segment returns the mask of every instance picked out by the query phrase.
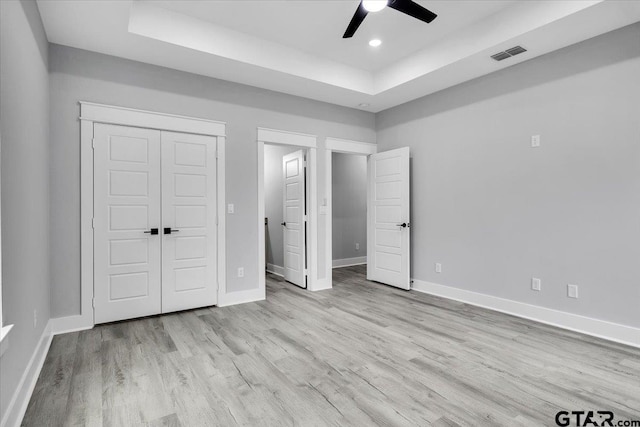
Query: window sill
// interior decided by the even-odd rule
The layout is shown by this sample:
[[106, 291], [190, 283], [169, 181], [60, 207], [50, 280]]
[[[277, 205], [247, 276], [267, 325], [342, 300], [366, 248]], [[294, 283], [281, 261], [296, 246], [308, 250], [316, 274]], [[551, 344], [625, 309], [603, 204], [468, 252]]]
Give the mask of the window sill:
[[9, 343], [8, 341], [8, 337], [9, 333], [13, 327], [13, 325], [9, 325], [2, 327], [0, 330], [0, 358], [8, 348]]

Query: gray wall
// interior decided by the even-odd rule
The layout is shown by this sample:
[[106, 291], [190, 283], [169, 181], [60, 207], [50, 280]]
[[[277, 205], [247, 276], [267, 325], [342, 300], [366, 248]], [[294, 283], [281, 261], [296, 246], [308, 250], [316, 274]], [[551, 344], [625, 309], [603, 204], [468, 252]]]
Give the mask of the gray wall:
[[265, 243], [266, 247], [265, 254], [267, 264], [272, 264], [283, 268], [284, 264], [283, 228], [280, 224], [284, 221], [283, 210], [283, 173], [282, 158], [287, 154], [291, 153], [300, 149], [295, 147], [275, 145], [265, 145], [264, 158], [264, 179], [265, 201], [265, 214], [268, 219], [268, 223], [265, 229], [266, 233]]
[[[332, 214], [332, 258], [336, 260], [366, 256], [366, 222], [367, 163], [366, 156], [337, 153], [332, 153], [332, 197], [333, 201]], [[360, 250], [355, 249], [356, 242], [360, 244]]]
[[[52, 255], [52, 312], [54, 317], [78, 314], [80, 309], [80, 186], [78, 101], [82, 100], [219, 120], [227, 122], [227, 157], [226, 161], [227, 203], [235, 203], [235, 214], [227, 215], [227, 288], [232, 291], [257, 288], [257, 273], [265, 268], [257, 265], [257, 166], [256, 127], [266, 127], [318, 135], [321, 145], [327, 136], [359, 140], [376, 140], [373, 114], [251, 87], [67, 47], [50, 45], [51, 129], [52, 164], [51, 169], [51, 238], [57, 248]], [[319, 200], [325, 197], [322, 171], [319, 178]], [[239, 279], [235, 273], [240, 266], [245, 267], [245, 276]], [[319, 170], [324, 167], [319, 154]], [[323, 230], [323, 217], [318, 227]], [[324, 253], [320, 242], [320, 254]], [[324, 260], [318, 266], [323, 269]]]
[[[9, 347], [0, 360], [0, 420], [4, 415], [19, 381], [36, 347], [50, 316], [49, 267], [49, 110], [48, 46], [40, 16], [35, 2], [2, 1], [0, 5], [0, 129], [2, 137], [1, 191], [2, 221], [2, 291], [4, 324], [15, 324], [9, 336]], [[34, 309], [38, 314], [38, 324], [34, 327]]]
[[[640, 147], [640, 23], [604, 35], [386, 111], [376, 115], [379, 151], [409, 145], [412, 158], [412, 278], [433, 282], [636, 327], [640, 326]], [[568, 299], [566, 284], [579, 284], [579, 299]], [[542, 292], [530, 291], [531, 276], [542, 278]], [[541, 148], [530, 147], [530, 136], [541, 134]], [[435, 262], [442, 263], [443, 273], [434, 273]]]

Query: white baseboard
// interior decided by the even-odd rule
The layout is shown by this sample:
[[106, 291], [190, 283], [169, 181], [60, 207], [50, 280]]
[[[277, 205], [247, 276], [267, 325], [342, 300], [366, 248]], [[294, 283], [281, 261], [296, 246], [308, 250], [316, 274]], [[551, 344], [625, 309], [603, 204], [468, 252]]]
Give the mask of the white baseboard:
[[265, 289], [253, 289], [251, 290], [232, 292], [228, 293], [219, 295], [219, 301], [217, 305], [218, 307], [222, 307], [246, 303], [264, 300], [266, 299]]
[[600, 338], [640, 348], [640, 329], [628, 326], [560, 311], [470, 291], [461, 289], [413, 279], [411, 289], [417, 291], [426, 293], [466, 303], [504, 313]]
[[267, 263], [267, 267], [266, 268], [267, 272], [268, 272], [281, 277], [284, 277], [284, 267], [279, 266], [274, 264]]
[[330, 278], [326, 278], [324, 279], [320, 279], [315, 282], [310, 288], [309, 286], [309, 290], [314, 292], [317, 291], [332, 289], [332, 279]]
[[57, 318], [52, 319], [52, 331], [53, 335], [57, 335], [67, 333], [85, 330], [90, 329], [94, 327], [92, 316], [72, 315], [74, 316], [70, 316]]
[[4, 416], [0, 423], [0, 427], [19, 427], [25, 414], [30, 399], [41, 371], [53, 337], [52, 330], [52, 322], [50, 319], [43, 331], [35, 350], [30, 359], [14, 393], [10, 401]]
[[333, 268], [337, 268], [351, 266], [366, 264], [367, 262], [367, 258], [368, 257], [364, 256], [362, 257], [358, 257], [342, 259], [334, 259], [333, 262], [332, 266]]

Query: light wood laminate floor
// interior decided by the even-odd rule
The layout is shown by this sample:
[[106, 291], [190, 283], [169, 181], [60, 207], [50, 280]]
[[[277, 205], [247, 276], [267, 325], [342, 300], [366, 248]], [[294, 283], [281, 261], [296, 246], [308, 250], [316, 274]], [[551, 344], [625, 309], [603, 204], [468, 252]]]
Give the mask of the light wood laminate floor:
[[334, 269], [334, 290], [311, 293], [269, 275], [266, 301], [223, 308], [203, 309], [98, 326], [91, 330], [55, 336], [23, 422], [25, 426], [197, 426], [268, 425], [272, 426], [373, 425], [415, 426], [554, 425], [557, 410], [612, 410], [617, 419], [640, 419], [640, 350], [635, 349], [479, 308], [415, 292], [408, 292], [365, 281], [364, 266]]

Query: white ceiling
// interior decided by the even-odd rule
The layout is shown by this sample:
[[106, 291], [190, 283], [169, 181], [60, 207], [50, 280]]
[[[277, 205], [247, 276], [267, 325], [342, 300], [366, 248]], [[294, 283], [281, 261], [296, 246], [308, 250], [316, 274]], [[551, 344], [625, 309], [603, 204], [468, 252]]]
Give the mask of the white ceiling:
[[[554, 1], [474, 0], [418, 1], [439, 15], [430, 25], [388, 8], [369, 14], [353, 38], [341, 39], [342, 35], [358, 4], [358, 0], [234, 0], [230, 1], [110, 0], [37, 0], [49, 41], [56, 43], [297, 95], [345, 106], [376, 112], [632, 23], [640, 21], [640, 1], [618, 0], [558, 0]], [[528, 52], [501, 62], [490, 59], [490, 54], [521, 44]], [[380, 48], [370, 48], [368, 40], [375, 37], [384, 41]]]
[[[344, 40], [342, 36], [359, 2], [346, 0], [301, 1], [271, 0], [217, 1], [194, 1], [144, 0], [145, 3], [204, 20], [220, 26], [238, 31], [351, 66], [369, 71], [376, 71], [437, 41], [512, 4], [516, 0], [417, 1], [435, 12], [440, 16], [429, 25], [389, 8], [385, 8], [381, 12], [369, 14], [353, 38]], [[377, 49], [368, 46], [368, 41], [374, 38], [382, 39], [384, 43]]]

